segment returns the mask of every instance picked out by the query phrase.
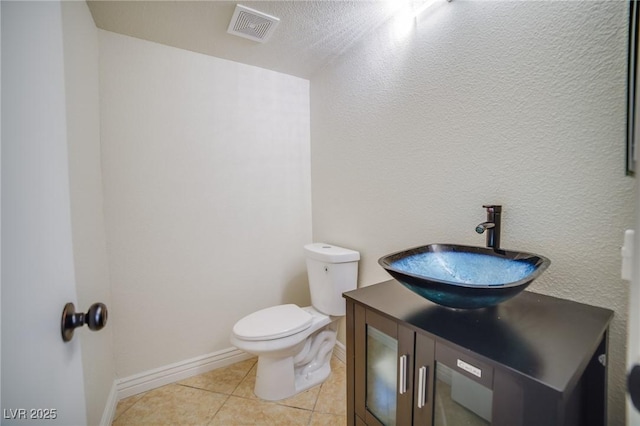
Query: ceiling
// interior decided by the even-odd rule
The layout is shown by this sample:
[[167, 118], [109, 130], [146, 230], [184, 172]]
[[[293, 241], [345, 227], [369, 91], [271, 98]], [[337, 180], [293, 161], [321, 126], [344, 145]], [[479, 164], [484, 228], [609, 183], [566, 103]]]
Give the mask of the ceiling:
[[[98, 28], [158, 43], [264, 68], [308, 79], [318, 70], [337, 57], [391, 17], [401, 2], [397, 0], [375, 1], [307, 0], [272, 1], [179, 1], [87, 1], [94, 20]], [[237, 3], [279, 18], [280, 22], [269, 40], [261, 43], [228, 34], [227, 29]]]

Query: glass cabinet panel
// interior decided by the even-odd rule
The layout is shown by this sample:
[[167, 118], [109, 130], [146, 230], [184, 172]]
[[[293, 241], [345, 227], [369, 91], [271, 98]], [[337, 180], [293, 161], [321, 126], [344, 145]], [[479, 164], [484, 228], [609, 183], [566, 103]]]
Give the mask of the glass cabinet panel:
[[493, 391], [461, 374], [438, 361], [436, 368], [434, 426], [482, 426], [491, 424]]
[[367, 326], [366, 375], [366, 404], [368, 411], [374, 415], [382, 424], [389, 426], [396, 424], [396, 417], [397, 401], [396, 397], [397, 383], [398, 341], [368, 324]]

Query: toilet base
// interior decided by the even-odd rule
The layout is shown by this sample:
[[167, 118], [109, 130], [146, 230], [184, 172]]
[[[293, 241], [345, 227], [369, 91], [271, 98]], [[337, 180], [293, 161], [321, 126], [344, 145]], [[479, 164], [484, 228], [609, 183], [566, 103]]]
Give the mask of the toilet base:
[[295, 355], [282, 358], [272, 357], [265, 355], [259, 356], [258, 361], [256, 380], [254, 392], [258, 397], [265, 400], [274, 401], [288, 398], [324, 382], [329, 376], [331, 372], [330, 361], [336, 339], [335, 322], [328, 327], [320, 330], [308, 338], [299, 352]]
[[271, 358], [264, 356], [259, 356], [258, 362], [255, 386], [254, 391], [255, 395], [264, 400], [275, 401], [287, 398], [295, 393], [295, 381], [293, 365], [293, 357], [279, 358]]

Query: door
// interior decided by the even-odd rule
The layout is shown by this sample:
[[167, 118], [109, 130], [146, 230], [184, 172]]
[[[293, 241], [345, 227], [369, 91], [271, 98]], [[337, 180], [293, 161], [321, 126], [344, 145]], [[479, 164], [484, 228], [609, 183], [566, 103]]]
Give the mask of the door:
[[434, 354], [435, 352], [435, 343], [433, 339], [424, 335], [419, 333], [415, 333], [415, 383], [413, 395], [413, 424], [418, 425], [431, 425], [432, 421], [435, 397], [434, 379], [436, 374]]
[[355, 349], [355, 414], [368, 425], [405, 425], [412, 424], [431, 425], [433, 372], [434, 341], [426, 336], [418, 335], [410, 329], [357, 304], [354, 309]]
[[439, 343], [436, 348], [434, 372], [435, 379], [434, 396], [434, 411], [433, 422], [434, 426], [456, 425], [477, 426], [486, 426], [492, 424], [510, 424], [502, 419], [492, 423], [493, 391], [493, 368], [487, 364], [474, 358], [467, 352], [461, 352]]
[[1, 56], [2, 117], [1, 190], [2, 213], [1, 218], [2, 302], [1, 382], [2, 424], [48, 424], [81, 425], [87, 422], [80, 346], [77, 338], [68, 343], [63, 343], [60, 331], [61, 312], [66, 302], [76, 302], [76, 295], [72, 249], [66, 135], [66, 116], [61, 7], [58, 2], [1, 2]]
[[[627, 340], [627, 371], [630, 371], [636, 365], [640, 365], [640, 186], [637, 186], [636, 193], [636, 221], [634, 237], [633, 268], [632, 277], [629, 294], [629, 305]], [[640, 425], [640, 411], [633, 406], [628, 397], [627, 402], [627, 425]]]

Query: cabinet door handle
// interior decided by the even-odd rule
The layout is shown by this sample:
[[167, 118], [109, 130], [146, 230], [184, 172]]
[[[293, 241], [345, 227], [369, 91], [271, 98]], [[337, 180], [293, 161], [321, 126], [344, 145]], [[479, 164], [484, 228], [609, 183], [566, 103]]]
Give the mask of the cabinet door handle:
[[402, 355], [399, 359], [399, 394], [404, 394], [407, 390], [407, 382], [406, 378], [407, 366], [407, 355]]
[[426, 405], [427, 397], [427, 387], [428, 371], [428, 367], [423, 366], [419, 368], [418, 374], [419, 372], [418, 383], [418, 408], [422, 408]]

